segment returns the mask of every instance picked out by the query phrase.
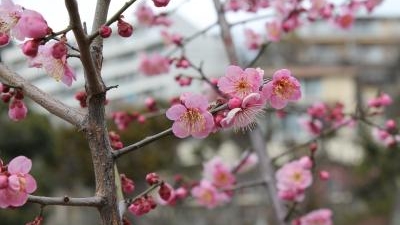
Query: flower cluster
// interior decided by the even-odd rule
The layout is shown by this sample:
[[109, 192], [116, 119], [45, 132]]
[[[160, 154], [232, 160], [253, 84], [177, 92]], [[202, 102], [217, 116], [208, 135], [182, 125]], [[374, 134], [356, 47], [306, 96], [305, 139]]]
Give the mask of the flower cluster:
[[307, 110], [308, 118], [302, 118], [300, 121], [301, 124], [308, 133], [315, 136], [320, 135], [323, 130], [327, 128], [337, 128], [344, 125], [349, 125], [349, 126], [354, 124], [352, 118], [347, 116], [344, 112], [344, 105], [338, 102], [331, 106], [321, 102], [317, 102], [310, 106]]
[[297, 100], [301, 97], [300, 84], [297, 79], [292, 76], [290, 71], [285, 69], [279, 70], [274, 73], [272, 80], [265, 84], [263, 79], [264, 71], [260, 69], [248, 68], [244, 70], [237, 66], [228, 66], [225, 76], [221, 77], [216, 83], [219, 90], [225, 98], [218, 101], [227, 104], [227, 109], [220, 111], [214, 115], [214, 119], [208, 110], [208, 102], [205, 96], [193, 94], [185, 94], [181, 96], [180, 103], [175, 104], [168, 110], [166, 114], [169, 119], [174, 121], [173, 127], [173, 131], [176, 136], [182, 138], [186, 137], [190, 135], [197, 138], [205, 138], [209, 133], [221, 128], [227, 128], [231, 127], [244, 129], [250, 126], [254, 122], [258, 115], [262, 114], [264, 108], [267, 102], [274, 108], [280, 109], [286, 106], [288, 102]]
[[24, 96], [22, 91], [16, 88], [12, 88], [8, 86], [1, 83], [0, 84], [0, 97], [3, 102], [9, 104], [9, 108], [8, 115], [10, 119], [14, 121], [18, 121], [22, 120], [26, 117], [28, 110], [23, 101]]
[[135, 13], [135, 15], [139, 23], [143, 25], [150, 26], [169, 26], [173, 23], [172, 22], [166, 15], [162, 14], [156, 15], [152, 9], [152, 8], [144, 4], [138, 7]]
[[0, 159], [0, 208], [17, 207], [24, 205], [28, 199], [28, 195], [34, 192], [37, 188], [35, 179], [29, 174], [32, 164], [31, 160], [24, 156], [18, 156], [10, 161], [9, 165], [4, 165]]
[[170, 72], [169, 71], [170, 65], [170, 61], [168, 58], [164, 57], [159, 54], [156, 53], [152, 55], [141, 54], [141, 59], [139, 65], [139, 70], [144, 74], [150, 76], [162, 74]]
[[10, 41], [12, 36], [21, 41], [22, 41], [26, 38], [37, 39], [45, 38], [44, 37], [52, 32], [51, 28], [49, 28], [46, 21], [41, 14], [35, 11], [23, 8], [22, 6], [14, 4], [11, 0], [2, 0], [0, 7], [0, 47], [7, 45]]
[[[225, 9], [234, 12], [242, 10], [256, 13], [264, 9], [273, 10], [276, 14], [273, 19], [268, 20], [265, 25], [268, 40], [274, 42], [280, 40], [282, 34], [285, 33], [290, 32], [300, 27], [301, 25], [319, 20], [326, 20], [343, 29], [348, 29], [352, 27], [356, 13], [361, 10], [365, 10], [371, 12], [383, 0], [353, 0], [344, 2], [339, 5], [334, 3], [334, 1], [324, 0], [285, 1], [277, 0], [260, 0], [256, 1], [252, 0], [229, 0], [225, 2]], [[256, 49], [260, 47], [259, 43], [263, 42], [261, 35], [257, 34], [249, 28], [245, 29], [246, 35], [246, 44], [249, 49]]]
[[131, 113], [120, 111], [116, 111], [118, 112], [113, 112], [111, 117], [119, 130], [123, 130], [127, 129], [130, 124], [131, 123], [136, 120], [138, 123], [142, 124], [146, 121], [146, 117], [137, 112], [133, 112]]
[[120, 174], [121, 183], [122, 189], [124, 193], [128, 194], [132, 193], [135, 189], [135, 185], [133, 181], [124, 174]]
[[400, 134], [397, 125], [396, 121], [392, 119], [386, 120], [385, 127], [381, 128], [382, 127], [376, 127], [372, 130], [372, 134], [374, 138], [377, 142], [382, 144], [387, 147], [396, 147], [400, 142]]
[[275, 175], [277, 182], [278, 194], [281, 199], [289, 201], [301, 202], [305, 198], [304, 193], [305, 189], [311, 186], [313, 179], [312, 175], [311, 170], [313, 163], [311, 159], [307, 155], [298, 160], [295, 160], [285, 164], [277, 171]]

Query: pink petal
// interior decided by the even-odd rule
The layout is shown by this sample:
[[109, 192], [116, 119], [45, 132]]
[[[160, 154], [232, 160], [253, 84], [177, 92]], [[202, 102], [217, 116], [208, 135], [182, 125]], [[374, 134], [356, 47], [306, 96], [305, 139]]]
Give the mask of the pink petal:
[[26, 174], [25, 177], [26, 181], [25, 186], [26, 184], [25, 189], [25, 191], [30, 194], [31, 193], [33, 193], [37, 188], [37, 184], [35, 180], [30, 174]]
[[245, 108], [249, 105], [251, 105], [255, 104], [260, 100], [261, 96], [259, 93], [252, 93], [248, 95], [243, 99], [242, 106], [244, 108]]
[[23, 174], [27, 174], [31, 169], [32, 165], [32, 161], [26, 157], [24, 156], [19, 156], [10, 161], [8, 168], [9, 173], [12, 174], [16, 174], [20, 173]]
[[18, 207], [24, 205], [26, 202], [28, 198], [28, 194], [24, 192], [15, 191], [17, 192], [11, 191], [7, 191], [5, 197], [6, 197], [6, 201], [8, 202], [10, 206]]
[[281, 69], [277, 71], [273, 74], [273, 80], [278, 80], [283, 78], [284, 77], [291, 76], [291, 71], [287, 69]]
[[175, 121], [172, 126], [172, 130], [175, 136], [179, 137], [180, 138], [184, 138], [190, 135], [189, 131], [188, 130], [184, 128], [184, 124], [182, 122], [176, 121]]
[[262, 76], [256, 69], [252, 68], [248, 68], [244, 71], [248, 79], [254, 87], [258, 87], [262, 85], [263, 78]]
[[175, 104], [166, 111], [166, 115], [168, 119], [173, 120], [178, 120], [181, 116], [181, 115], [187, 111], [186, 107], [180, 104]]
[[238, 76], [243, 73], [243, 71], [239, 66], [231, 65], [227, 67], [226, 72], [227, 73], [225, 73], [227, 77], [234, 77]]
[[264, 98], [268, 99], [271, 98], [272, 94], [273, 86], [273, 82], [271, 82], [273, 81], [269, 82], [263, 86], [262, 91], [262, 95], [263, 93]]
[[276, 96], [271, 96], [270, 100], [270, 104], [273, 108], [277, 109], [281, 109], [285, 107], [287, 105], [287, 101], [284, 100]]
[[192, 94], [194, 95], [192, 95], [185, 99], [185, 104], [187, 108], [196, 108], [202, 110], [206, 110], [208, 107], [208, 102], [206, 97], [202, 95]]

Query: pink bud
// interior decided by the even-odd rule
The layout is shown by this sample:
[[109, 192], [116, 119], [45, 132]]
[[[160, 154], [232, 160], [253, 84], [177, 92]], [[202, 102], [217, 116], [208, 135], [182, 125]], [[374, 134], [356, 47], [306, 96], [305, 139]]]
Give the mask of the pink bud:
[[187, 197], [188, 195], [188, 191], [187, 189], [183, 187], [179, 187], [179, 188], [175, 190], [175, 194], [176, 198], [181, 199], [183, 199]]
[[117, 24], [118, 30], [118, 34], [122, 37], [129, 37], [131, 36], [133, 32], [133, 26], [126, 22], [121, 19], [119, 19]]
[[102, 25], [99, 30], [99, 33], [102, 38], [106, 38], [110, 37], [112, 33], [112, 29], [108, 26], [104, 25]]
[[150, 185], [152, 185], [158, 183], [160, 180], [159, 176], [155, 173], [149, 173], [148, 175], [147, 173], [145, 180], [146, 178], [146, 182]]
[[242, 103], [242, 100], [241, 99], [237, 97], [235, 97], [231, 98], [228, 102], [228, 107], [231, 109], [236, 108], [240, 108]]
[[315, 153], [317, 151], [318, 147], [317, 143], [316, 142], [312, 142], [309, 146], [309, 148], [312, 153]]
[[395, 121], [392, 119], [388, 120], [386, 122], [386, 127], [388, 131], [392, 131], [396, 130], [397, 126]]
[[2, 96], [1, 94], [1, 99], [4, 103], [8, 103], [11, 99], [11, 95], [9, 94], [3, 94]]
[[27, 114], [27, 110], [28, 111], [23, 101], [15, 99], [9, 105], [9, 109], [8, 114], [10, 119], [15, 121], [19, 121], [25, 118]]
[[156, 105], [156, 101], [153, 99], [155, 98], [149, 97], [145, 99], [145, 104], [148, 109], [148, 110], [153, 111], [157, 109]]
[[322, 170], [322, 171], [319, 172], [319, 177], [320, 179], [325, 181], [329, 179], [330, 177], [330, 173], [327, 171]]
[[306, 169], [311, 169], [313, 165], [313, 162], [310, 157], [307, 156], [303, 156], [299, 161], [302, 166]]
[[165, 201], [169, 201], [169, 199], [170, 199], [172, 195], [172, 191], [170, 186], [168, 184], [164, 183], [162, 183], [158, 192], [162, 200], [163, 199]]
[[167, 6], [170, 0], [153, 0], [154, 5], [157, 7], [163, 7]]
[[1, 47], [8, 44], [10, 40], [10, 38], [8, 34], [1, 32], [0, 33], [0, 47]]
[[28, 40], [23, 44], [22, 49], [23, 52], [26, 56], [35, 57], [37, 54], [38, 53], [39, 41], [35, 40]]
[[146, 122], [146, 117], [142, 115], [139, 115], [137, 119], [138, 123], [143, 124]]
[[64, 42], [62, 41], [60, 41], [58, 42], [52, 46], [52, 56], [56, 59], [60, 59], [67, 55], [67, 52], [68, 50]]

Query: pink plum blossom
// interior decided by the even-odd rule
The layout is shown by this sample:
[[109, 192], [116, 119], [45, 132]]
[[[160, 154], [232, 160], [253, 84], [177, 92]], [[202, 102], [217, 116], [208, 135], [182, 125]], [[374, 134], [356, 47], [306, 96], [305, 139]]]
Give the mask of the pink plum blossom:
[[167, 73], [169, 72], [170, 62], [169, 64], [169, 59], [160, 55], [156, 53], [154, 54], [149, 56], [144, 54], [141, 56], [140, 66], [139, 64], [139, 69], [143, 74], [151, 76], [160, 74]]
[[226, 193], [220, 192], [217, 189], [210, 181], [206, 180], [201, 180], [199, 184], [191, 189], [191, 194], [196, 200], [199, 204], [206, 207], [210, 209], [214, 208], [227, 202], [231, 199], [230, 198]]
[[262, 91], [264, 95], [267, 99], [272, 107], [277, 109], [281, 109], [285, 107], [289, 101], [296, 101], [300, 99], [301, 95], [300, 84], [296, 78], [292, 76], [290, 71], [286, 69], [282, 69], [275, 72], [273, 76], [272, 81], [268, 82], [267, 84], [263, 86]]
[[376, 108], [385, 107], [391, 105], [393, 101], [392, 102], [392, 98], [389, 95], [385, 93], [381, 93], [378, 97], [368, 100], [368, 107], [372, 107]]
[[163, 7], [167, 6], [170, 0], [153, 0], [154, 5], [157, 7]]
[[263, 78], [263, 73], [259, 70], [252, 68], [248, 68], [243, 71], [239, 66], [230, 65], [227, 69], [225, 75], [218, 80], [218, 88], [224, 93], [234, 97], [244, 98], [244, 97], [253, 92], [257, 92], [262, 84]]
[[245, 44], [249, 50], [256, 50], [260, 48], [264, 41], [263, 40], [261, 36], [253, 30], [249, 28], [246, 28], [245, 30], [244, 28]]
[[266, 25], [267, 35], [267, 39], [272, 42], [278, 42], [281, 38], [282, 30], [282, 26], [280, 21], [275, 20], [273, 21], [267, 22]]
[[155, 17], [155, 15], [152, 9], [149, 7], [145, 5], [140, 5], [142, 6], [139, 6], [135, 13], [136, 16], [140, 24], [143, 24], [148, 26], [152, 25]]
[[172, 128], [174, 135], [180, 138], [184, 138], [190, 135], [196, 138], [205, 138], [212, 130], [214, 126], [214, 122], [213, 117], [211, 113], [207, 111], [208, 106], [208, 102], [205, 96], [196, 94], [187, 94], [180, 100], [184, 99], [181, 104], [176, 104], [172, 106], [167, 110], [166, 114], [167, 118], [174, 121]]
[[322, 133], [323, 123], [318, 119], [300, 118], [299, 123], [303, 129], [304, 129], [311, 135], [316, 136]]
[[10, 32], [15, 26], [17, 24], [22, 12], [22, 7], [18, 5], [16, 5], [10, 0], [2, 0], [0, 6], [0, 47], [5, 45], [9, 43], [10, 39]]
[[[10, 161], [7, 169], [7, 173], [0, 174], [0, 208], [14, 207], [18, 207], [24, 205], [28, 198], [28, 194], [33, 193], [37, 188], [35, 179], [29, 174], [32, 164], [31, 160], [24, 156], [19, 156]], [[4, 180], [5, 176], [7, 176], [7, 181]]]
[[45, 37], [45, 36], [51, 32], [51, 30], [48, 26], [46, 21], [41, 14], [33, 10], [30, 10], [26, 9], [21, 13], [19, 21], [18, 22], [13, 29], [13, 34], [17, 39], [22, 41], [26, 38], [30, 38], [37, 39]]
[[28, 110], [23, 101], [18, 99], [14, 99], [9, 105], [9, 109], [8, 114], [10, 119], [14, 121], [18, 121], [22, 120], [26, 117]]
[[319, 210], [315, 210], [303, 216], [299, 219], [301, 225], [332, 225], [332, 211], [329, 209], [317, 209]]
[[59, 58], [54, 58], [53, 53], [53, 46], [58, 42], [48, 42], [44, 45], [40, 45], [39, 48], [38, 53], [36, 57], [30, 58], [30, 67], [44, 68], [48, 74], [52, 77], [57, 81], [61, 81], [68, 86], [71, 86], [73, 81], [77, 79], [74, 71], [72, 67], [68, 64], [67, 60], [67, 56], [66, 54]]
[[339, 27], [343, 29], [347, 29], [351, 28], [353, 24], [355, 19], [354, 18], [353, 12], [349, 10], [345, 10], [345, 11], [338, 15], [336, 17], [334, 20], [335, 24], [339, 26]]
[[204, 168], [203, 173], [203, 177], [208, 180], [215, 186], [218, 188], [228, 188], [233, 186], [236, 180], [235, 177], [232, 172], [230, 167], [222, 162], [221, 158], [217, 157], [214, 157], [203, 165]]
[[238, 107], [232, 109], [227, 113], [225, 118], [221, 120], [221, 126], [225, 128], [233, 126], [235, 129], [243, 128], [242, 129], [248, 128], [251, 124], [255, 122], [256, 118], [263, 113], [263, 109], [266, 102], [265, 98], [261, 94], [257, 93], [251, 93], [245, 97], [240, 103]]
[[326, 115], [327, 111], [327, 107], [324, 103], [320, 102], [316, 102], [318, 103], [315, 103], [307, 109], [307, 114], [313, 118], [322, 118]]
[[282, 199], [287, 200], [302, 201], [304, 197], [304, 190], [309, 187], [312, 183], [312, 174], [310, 170], [310, 167], [308, 163], [304, 163], [303, 157], [302, 159], [289, 162], [284, 165], [277, 171], [275, 175], [277, 182], [278, 194]]

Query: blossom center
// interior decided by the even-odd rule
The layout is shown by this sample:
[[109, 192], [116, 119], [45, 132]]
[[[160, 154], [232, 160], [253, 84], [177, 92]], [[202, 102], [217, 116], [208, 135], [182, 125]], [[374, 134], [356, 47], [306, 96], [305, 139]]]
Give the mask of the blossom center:
[[204, 190], [204, 191], [201, 196], [201, 198], [204, 202], [211, 203], [213, 200], [213, 195], [212, 191], [208, 190]]
[[236, 92], [242, 93], [243, 94], [247, 94], [245, 93], [250, 92], [251, 86], [244, 78], [242, 78], [235, 84], [235, 88]]
[[293, 84], [286, 78], [285, 78], [274, 82], [274, 87], [275, 85], [274, 92], [275, 94], [284, 99], [288, 99], [292, 96], [294, 88], [295, 88]]
[[185, 126], [185, 128], [192, 132], [194, 132], [202, 130], [205, 128], [205, 120], [204, 118], [198, 109], [193, 108], [189, 108], [181, 117], [180, 119], [184, 122]]
[[295, 172], [292, 177], [295, 182], [300, 182], [302, 179], [302, 174], [299, 172]]

